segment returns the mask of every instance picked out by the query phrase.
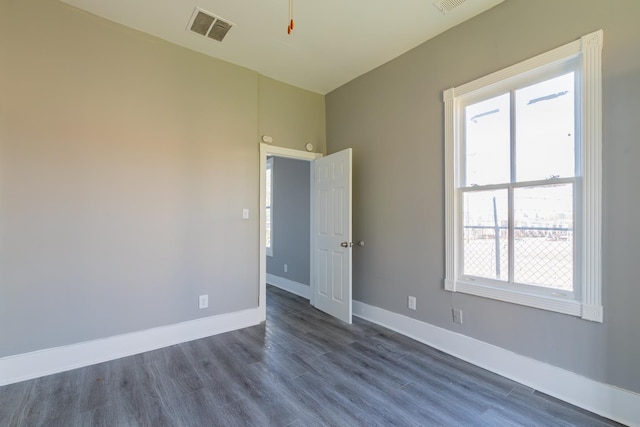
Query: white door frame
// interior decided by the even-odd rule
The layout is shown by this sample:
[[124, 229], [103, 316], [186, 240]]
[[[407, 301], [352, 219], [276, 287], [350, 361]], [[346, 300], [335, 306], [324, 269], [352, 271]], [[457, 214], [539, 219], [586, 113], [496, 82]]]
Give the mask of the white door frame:
[[[260, 227], [259, 236], [259, 291], [258, 308], [262, 321], [266, 320], [266, 217], [265, 213], [266, 199], [266, 165], [268, 156], [282, 157], [307, 161], [311, 162], [324, 156], [320, 153], [312, 153], [304, 151], [274, 146], [268, 144], [260, 143], [260, 159], [259, 164], [260, 190], [259, 213], [259, 223]], [[312, 271], [313, 266], [311, 254], [313, 246], [313, 242], [314, 206], [313, 194], [311, 192], [310, 197], [311, 203], [310, 218], [312, 227], [310, 227], [311, 245], [309, 249], [310, 257], [310, 271]], [[313, 297], [314, 291], [314, 283], [313, 274], [310, 274], [310, 282], [311, 294]], [[310, 191], [313, 181], [311, 179], [310, 186]], [[313, 167], [311, 167], [311, 174], [313, 174]]]

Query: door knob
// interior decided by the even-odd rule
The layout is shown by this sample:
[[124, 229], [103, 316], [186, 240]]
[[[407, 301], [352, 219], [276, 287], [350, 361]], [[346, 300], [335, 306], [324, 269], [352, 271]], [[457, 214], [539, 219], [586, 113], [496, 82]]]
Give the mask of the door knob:
[[345, 248], [351, 247], [353, 246], [353, 242], [342, 242], [340, 245]]

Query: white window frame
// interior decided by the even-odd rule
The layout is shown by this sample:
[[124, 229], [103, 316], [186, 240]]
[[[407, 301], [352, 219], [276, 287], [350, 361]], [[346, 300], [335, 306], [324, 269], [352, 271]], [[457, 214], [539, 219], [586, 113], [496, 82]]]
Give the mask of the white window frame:
[[[443, 94], [445, 113], [445, 253], [446, 261], [444, 287], [447, 291], [465, 293], [575, 316], [588, 320], [603, 322], [601, 263], [601, 226], [602, 209], [601, 205], [602, 171], [602, 93], [601, 56], [604, 32], [600, 30], [586, 35], [575, 41], [499, 71], [460, 86], [447, 89]], [[574, 279], [574, 292], [565, 295], [531, 291], [507, 284], [498, 284], [490, 280], [471, 280], [462, 274], [462, 255], [460, 251], [462, 232], [462, 203], [460, 187], [464, 118], [464, 106], [469, 100], [485, 94], [495, 92], [496, 87], [524, 79], [528, 80], [562, 64], [578, 60], [576, 78], [578, 91], [576, 112], [577, 137], [582, 139], [576, 159], [578, 186], [579, 220], [574, 226], [574, 232], [580, 242], [573, 257], [577, 272]]]
[[[274, 243], [273, 236], [274, 238], [273, 227], [273, 206], [274, 188], [273, 181], [274, 177], [273, 170], [273, 157], [269, 157], [266, 161], [266, 171], [270, 171], [271, 175], [270, 186], [272, 187], [269, 189], [270, 193], [270, 202], [268, 205], [265, 201], [265, 212], [270, 209], [270, 216], [271, 222], [269, 230], [270, 234], [268, 241], [269, 241], [270, 245], [265, 244], [266, 250], [266, 255], [273, 258], [273, 249]], [[265, 217], [266, 219], [266, 212]]]

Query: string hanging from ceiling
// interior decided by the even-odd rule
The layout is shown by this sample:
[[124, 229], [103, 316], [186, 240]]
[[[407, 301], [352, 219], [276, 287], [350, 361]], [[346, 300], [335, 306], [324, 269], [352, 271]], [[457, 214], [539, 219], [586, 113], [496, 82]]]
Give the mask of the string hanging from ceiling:
[[293, 0], [289, 0], [289, 22], [287, 30], [287, 33], [290, 34], [294, 28], [293, 9]]

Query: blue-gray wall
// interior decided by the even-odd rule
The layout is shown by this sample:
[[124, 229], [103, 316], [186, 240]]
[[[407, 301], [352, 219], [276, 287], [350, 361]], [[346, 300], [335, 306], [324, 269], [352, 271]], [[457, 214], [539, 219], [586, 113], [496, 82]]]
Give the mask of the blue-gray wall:
[[[267, 273], [294, 281], [309, 286], [310, 274], [310, 162], [301, 160], [273, 157], [273, 256], [267, 256]], [[284, 272], [284, 264], [288, 265], [288, 271]]]
[[[354, 234], [368, 243], [361, 251], [354, 251], [354, 299], [433, 324], [600, 381], [640, 393], [640, 290], [637, 265], [640, 236], [640, 200], [636, 184], [640, 181], [640, 119], [640, 0], [509, 0], [326, 95], [328, 153], [354, 147]], [[604, 167], [603, 281], [604, 323], [599, 324], [573, 317], [462, 294], [452, 294], [443, 290], [444, 250], [443, 90], [475, 79], [567, 43], [599, 29], [604, 29], [603, 73]], [[453, 305], [464, 311], [464, 325], [453, 324], [451, 310]], [[407, 310], [407, 295], [417, 296], [418, 311]]]

